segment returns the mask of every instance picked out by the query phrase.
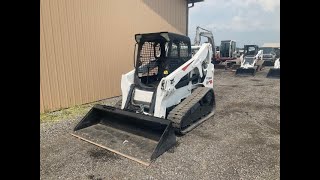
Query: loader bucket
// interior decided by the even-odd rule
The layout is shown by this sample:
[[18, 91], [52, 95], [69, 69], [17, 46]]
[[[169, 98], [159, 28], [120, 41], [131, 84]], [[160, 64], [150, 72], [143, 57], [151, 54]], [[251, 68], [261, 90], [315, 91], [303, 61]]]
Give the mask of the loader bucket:
[[262, 65], [267, 66], [274, 66], [274, 62], [270, 61], [264, 61], [264, 64]]
[[232, 69], [236, 69], [235, 70], [239, 68], [240, 68], [241, 65], [239, 64], [233, 64], [232, 67]]
[[244, 68], [238, 68], [236, 71], [235, 75], [238, 76], [255, 76], [256, 72], [256, 68], [250, 68], [246, 69]]
[[93, 144], [113, 152], [121, 155], [145, 165], [149, 166], [152, 160], [153, 160], [176, 144], [176, 137], [174, 133], [174, 129], [172, 126], [172, 122], [168, 120], [127, 111], [122, 110], [111, 106], [99, 105], [95, 105], [76, 126], [72, 135]]
[[216, 69], [225, 69], [228, 67], [224, 64], [215, 64], [214, 67]]
[[280, 69], [278, 68], [270, 68], [270, 69], [267, 75], [267, 78], [280, 78]]
[[229, 61], [226, 65], [227, 68], [231, 68], [234, 63], [230, 62]]

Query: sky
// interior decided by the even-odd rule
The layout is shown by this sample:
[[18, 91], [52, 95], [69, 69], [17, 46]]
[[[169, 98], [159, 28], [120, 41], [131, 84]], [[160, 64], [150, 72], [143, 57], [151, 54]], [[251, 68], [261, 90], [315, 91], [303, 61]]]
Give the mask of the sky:
[[255, 44], [260, 46], [264, 43], [280, 43], [280, 0], [203, 0], [205, 2], [195, 3], [193, 7], [189, 9], [189, 26], [188, 35], [193, 42], [195, 34], [196, 28], [198, 26], [212, 31], [214, 36], [216, 45], [220, 45], [221, 40], [235, 40], [237, 44], [237, 47], [243, 47], [244, 44]]

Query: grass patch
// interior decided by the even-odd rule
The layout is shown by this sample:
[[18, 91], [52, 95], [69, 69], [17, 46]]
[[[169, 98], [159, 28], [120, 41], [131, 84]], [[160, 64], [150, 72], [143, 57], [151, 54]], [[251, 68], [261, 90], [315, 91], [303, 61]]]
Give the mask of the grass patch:
[[60, 110], [52, 112], [44, 113], [40, 114], [40, 123], [49, 122], [53, 122], [65, 119], [72, 119], [83, 116], [90, 110], [93, 105], [94, 104], [87, 104], [85, 105], [80, 105], [72, 107], [65, 109]]
[[112, 105], [109, 100], [121, 100], [119, 95], [116, 97], [110, 98], [82, 105], [77, 105], [69, 108], [58, 110], [53, 112], [49, 112], [40, 114], [40, 123], [49, 122], [53, 122], [66, 119], [73, 119], [77, 118], [82, 117], [96, 104], [107, 104]]

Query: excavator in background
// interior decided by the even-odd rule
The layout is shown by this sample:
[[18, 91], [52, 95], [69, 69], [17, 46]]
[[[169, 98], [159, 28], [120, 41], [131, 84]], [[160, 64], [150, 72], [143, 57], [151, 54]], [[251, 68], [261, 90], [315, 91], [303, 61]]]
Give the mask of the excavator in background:
[[254, 76], [256, 73], [256, 71], [261, 71], [264, 60], [263, 62], [263, 50], [259, 50], [259, 47], [256, 45], [244, 45], [244, 54], [240, 57], [241, 61], [241, 65], [240, 66], [236, 71], [235, 75], [238, 76]]
[[228, 60], [233, 60], [237, 58], [236, 55], [236, 41], [232, 40], [223, 40], [222, 42], [221, 40], [220, 49], [220, 56], [219, 60], [223, 62], [227, 61]]
[[196, 33], [194, 41], [194, 44], [191, 46], [192, 52], [193, 55], [197, 53], [197, 52], [201, 47], [201, 37], [205, 37], [207, 38], [207, 42], [205, 43], [209, 43], [211, 44], [213, 56], [212, 57], [212, 63], [215, 64], [217, 57], [216, 59], [217, 50], [215, 44], [213, 33], [210, 31], [201, 27], [197, 26], [196, 29]]
[[216, 69], [224, 69], [231, 68], [233, 64], [241, 63], [239, 62], [237, 62], [237, 54], [236, 45], [236, 41], [232, 40], [224, 40], [220, 42], [219, 53], [217, 56], [215, 66]]
[[199, 33], [200, 35], [209, 36], [209, 43], [204, 43], [200, 46], [197, 40], [193, 48], [195, 53], [192, 57], [192, 50], [190, 38], [186, 36], [168, 32], [136, 34], [135, 39], [136, 43], [134, 53], [135, 68], [129, 72], [122, 75], [121, 82], [122, 100], [118, 102], [116, 106], [111, 106], [96, 104], [82, 119], [75, 127], [72, 135], [85, 141], [118, 154], [147, 166], [159, 156], [171, 148], [176, 144], [176, 134], [184, 135], [214, 115], [215, 111], [215, 94], [213, 89], [214, 67], [212, 60], [214, 57], [215, 48], [213, 38], [209, 33]]
[[198, 26], [196, 29], [196, 33], [194, 41], [194, 45], [192, 47], [192, 51], [194, 55], [200, 47], [201, 39], [201, 37], [205, 37], [209, 40], [207, 42], [211, 43], [213, 48], [212, 50], [214, 55], [212, 58], [212, 62], [215, 66], [215, 69], [226, 69], [232, 67], [233, 64], [240, 64], [240, 62], [237, 62], [236, 43], [236, 41], [232, 40], [225, 40], [221, 41], [221, 45], [219, 46], [215, 46], [215, 44], [214, 37], [212, 32], [208, 30]]
[[274, 66], [272, 69], [271, 67], [267, 75], [267, 78], [280, 78], [280, 58], [279, 58], [275, 61]]

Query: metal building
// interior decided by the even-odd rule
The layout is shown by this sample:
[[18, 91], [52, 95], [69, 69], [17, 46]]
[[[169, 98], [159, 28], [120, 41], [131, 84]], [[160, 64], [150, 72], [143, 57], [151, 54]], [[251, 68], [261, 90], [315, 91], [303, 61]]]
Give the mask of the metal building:
[[276, 48], [280, 48], [280, 43], [265, 43], [260, 47], [267, 47]]
[[121, 74], [127, 72], [133, 68], [134, 34], [139, 33], [150, 32], [169, 31], [181, 34], [187, 34], [188, 18], [188, 6], [193, 6], [193, 3], [202, 1], [204, 0], [90, 0], [40, 0], [40, 113], [87, 103], [120, 95], [120, 84]]

